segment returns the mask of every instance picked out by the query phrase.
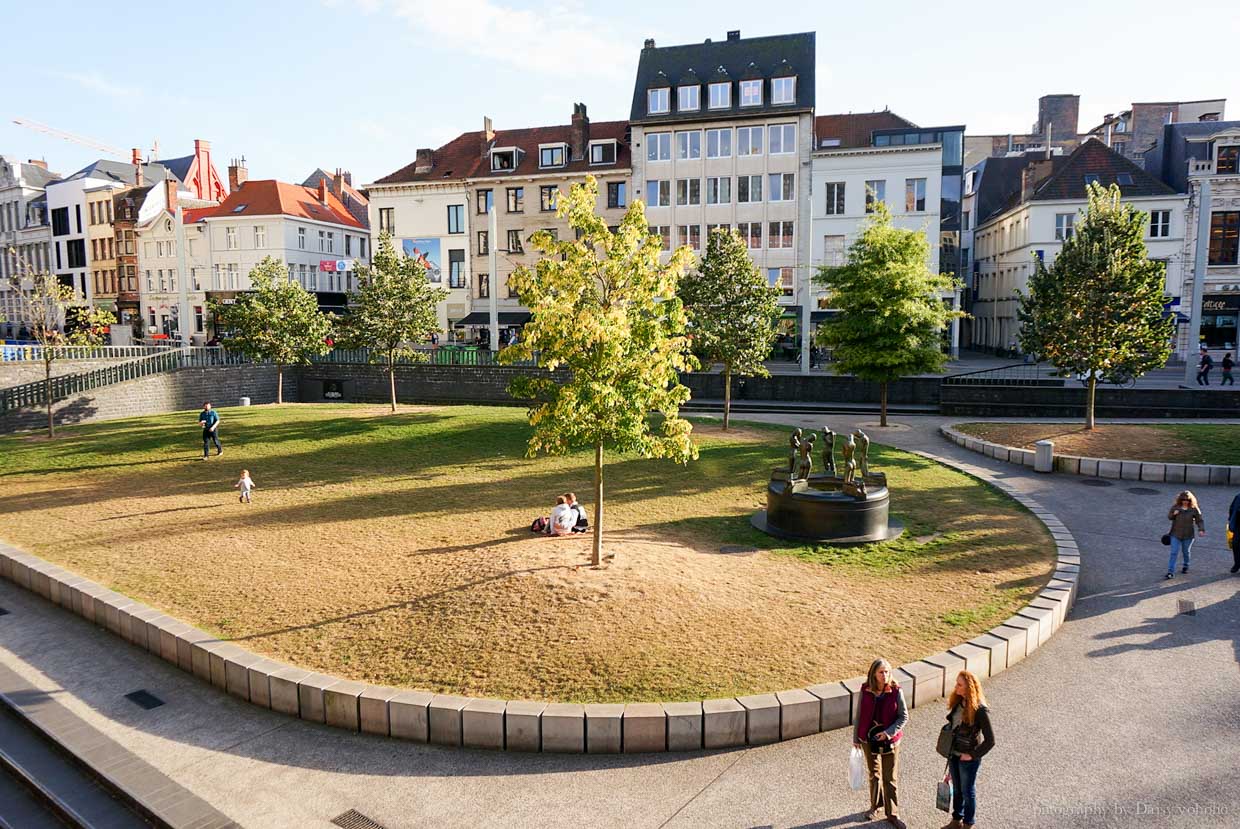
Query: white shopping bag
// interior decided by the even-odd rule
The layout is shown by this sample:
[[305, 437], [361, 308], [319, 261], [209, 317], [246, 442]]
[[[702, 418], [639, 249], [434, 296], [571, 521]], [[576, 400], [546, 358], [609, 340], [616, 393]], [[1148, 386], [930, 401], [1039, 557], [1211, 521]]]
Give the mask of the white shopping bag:
[[849, 765], [849, 785], [852, 790], [861, 790], [865, 784], [865, 768], [864, 755], [862, 749], [854, 746], [851, 750]]

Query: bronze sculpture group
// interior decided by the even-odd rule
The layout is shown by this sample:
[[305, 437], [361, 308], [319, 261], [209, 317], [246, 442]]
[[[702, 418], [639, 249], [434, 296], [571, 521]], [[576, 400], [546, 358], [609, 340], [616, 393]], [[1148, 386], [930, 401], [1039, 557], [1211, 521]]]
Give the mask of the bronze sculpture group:
[[[840, 446], [842, 475], [838, 475], [835, 455], [836, 433], [825, 425], [823, 431], [822, 477], [839, 479], [844, 492], [858, 498], [866, 498], [866, 478], [871, 478], [868, 460], [870, 438], [859, 428], [844, 437]], [[814, 433], [804, 434], [802, 429], [796, 428], [789, 437], [788, 481], [809, 481], [813, 466], [813, 449], [818, 436]]]

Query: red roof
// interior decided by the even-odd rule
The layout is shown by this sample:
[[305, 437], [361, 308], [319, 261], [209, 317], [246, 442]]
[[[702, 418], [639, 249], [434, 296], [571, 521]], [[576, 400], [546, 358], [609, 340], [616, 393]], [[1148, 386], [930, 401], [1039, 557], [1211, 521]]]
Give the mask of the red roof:
[[217, 206], [183, 211], [185, 223], [192, 223], [208, 218], [280, 215], [347, 226], [362, 230], [366, 229], [328, 188], [325, 203], [318, 202], [318, 190], [274, 180], [253, 180], [245, 182]]
[[519, 176], [541, 173], [574, 173], [628, 169], [631, 164], [626, 134], [628, 121], [590, 122], [589, 141], [617, 140], [617, 156], [614, 164], [590, 164], [587, 158], [570, 162], [562, 167], [543, 169], [539, 167], [539, 144], [569, 143], [571, 125], [564, 125], [495, 131], [493, 140], [488, 145], [493, 148], [516, 147], [523, 151], [519, 164], [513, 171], [491, 171], [489, 157], [481, 152], [484, 140], [482, 131], [464, 133], [433, 152], [433, 166], [429, 172], [418, 173], [416, 161], [387, 176], [378, 179], [376, 183], [396, 183], [488, 177]]
[[815, 139], [814, 150], [823, 148], [823, 140], [838, 140], [839, 144], [831, 143], [830, 148], [838, 147], [851, 148], [872, 146], [872, 134], [875, 130], [890, 129], [917, 128], [917, 125], [887, 110], [877, 112], [836, 114], [817, 116], [814, 122]]

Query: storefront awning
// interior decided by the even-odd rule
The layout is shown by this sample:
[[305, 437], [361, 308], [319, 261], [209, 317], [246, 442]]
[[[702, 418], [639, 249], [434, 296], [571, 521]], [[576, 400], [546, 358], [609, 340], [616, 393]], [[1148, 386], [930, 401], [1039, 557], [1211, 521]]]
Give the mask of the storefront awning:
[[819, 310], [815, 311], [812, 311], [810, 316], [811, 322], [815, 324], [820, 323], [828, 319], [836, 317], [841, 313], [837, 310]]
[[[522, 325], [528, 323], [532, 316], [531, 312], [498, 312], [498, 323], [503, 326]], [[480, 312], [476, 311], [469, 314], [465, 318], [455, 321], [453, 325], [474, 326], [482, 326], [489, 325], [490, 319], [489, 312]]]

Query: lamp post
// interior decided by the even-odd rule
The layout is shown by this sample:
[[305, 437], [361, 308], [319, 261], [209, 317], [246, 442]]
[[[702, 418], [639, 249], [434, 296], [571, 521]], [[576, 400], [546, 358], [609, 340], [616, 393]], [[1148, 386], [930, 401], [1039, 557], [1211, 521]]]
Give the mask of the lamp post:
[[1200, 362], [1199, 352], [1204, 284], [1207, 271], [1211, 214], [1211, 193], [1209, 180], [1203, 178], [1200, 182], [1198, 194], [1197, 236], [1195, 250], [1189, 325], [1189, 339], [1185, 362], [1185, 384], [1191, 384], [1195, 381], [1196, 362]]
[[496, 212], [493, 202], [488, 209], [488, 259], [489, 275], [488, 302], [490, 345], [491, 351], [497, 351], [499, 343], [499, 332], [497, 294], [498, 281], [497, 276], [498, 233]]
[[177, 284], [178, 288], [178, 333], [184, 346], [191, 346], [189, 326], [191, 318], [188, 293], [188, 281], [190, 276], [186, 263], [186, 246], [183, 219], [183, 207], [178, 203], [175, 212], [174, 221], [175, 225], [174, 231], [177, 248], [178, 272]]

